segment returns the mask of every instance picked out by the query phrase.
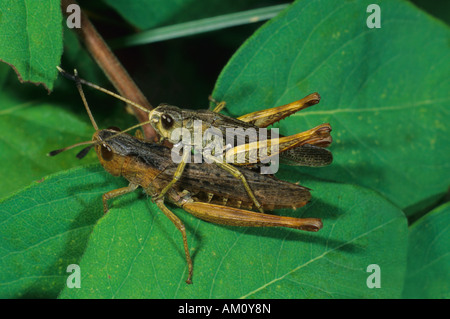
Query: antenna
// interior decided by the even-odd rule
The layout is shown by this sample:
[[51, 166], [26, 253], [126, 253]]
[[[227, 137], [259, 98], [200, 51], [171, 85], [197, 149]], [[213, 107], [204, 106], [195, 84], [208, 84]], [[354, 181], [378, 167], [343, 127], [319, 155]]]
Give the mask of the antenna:
[[[85, 96], [81, 84], [89, 86], [123, 101], [144, 111], [150, 113], [151, 111], [142, 106], [115, 93], [105, 89], [97, 85], [78, 77], [78, 73], [76, 69], [74, 71], [74, 75], [69, 74], [64, 70], [58, 66], [57, 67], [58, 71], [65, 77], [71, 80], [75, 81], [76, 85], [81, 97], [86, 110], [93, 126], [96, 131], [100, 130], [99, 129], [90, 110]], [[54, 156], [62, 152], [73, 148], [82, 145], [94, 144], [85, 148], [77, 154], [77, 158], [82, 159], [94, 145], [100, 143], [95, 141], [88, 141], [79, 143], [57, 150], [51, 152], [46, 155], [50, 156]], [[129, 131], [147, 124], [151, 123], [150, 119], [149, 121], [142, 122], [117, 133], [103, 140], [103, 142], [116, 137], [121, 134], [125, 133]]]
[[[76, 85], [82, 99], [84, 105], [95, 131], [99, 130], [95, 120], [91, 112], [85, 96], [80, 83], [80, 78], [78, 77], [78, 73], [76, 69], [74, 71], [74, 76], [70, 76], [76, 83]], [[78, 153], [76, 157], [80, 159], [87, 155], [89, 151], [94, 145], [95, 141], [85, 141], [87, 142], [82, 142], [60, 149], [52, 151], [47, 154], [49, 156], [54, 156], [60, 153], [73, 148], [83, 145], [87, 145], [92, 144], [85, 148]], [[58, 66], [58, 70], [62, 70]]]
[[132, 101], [113, 92], [103, 88], [97, 85], [78, 77], [70, 74], [58, 66], [57, 67], [58, 71], [64, 76], [69, 79], [91, 87], [109, 95], [114, 97], [143, 111], [150, 114], [150, 110], [149, 110], [143, 106]]
[[96, 142], [92, 141], [86, 141], [84, 142], [76, 143], [76, 144], [60, 149], [52, 151], [47, 154], [49, 156], [54, 156], [62, 152], [82, 145], [94, 144]]
[[95, 131], [98, 131], [98, 127], [94, 119], [90, 109], [88, 105], [87, 101], [81, 86], [79, 76], [78, 78], [78, 73], [76, 69], [74, 69], [74, 72], [76, 85], [82, 99], [84, 105]]

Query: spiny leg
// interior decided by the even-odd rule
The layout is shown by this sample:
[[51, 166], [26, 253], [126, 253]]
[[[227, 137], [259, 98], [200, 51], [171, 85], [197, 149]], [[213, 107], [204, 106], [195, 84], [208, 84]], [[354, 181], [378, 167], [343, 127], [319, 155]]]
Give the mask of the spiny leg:
[[269, 158], [279, 154], [290, 149], [308, 144], [325, 143], [331, 140], [330, 132], [332, 127], [327, 123], [316, 126], [309, 130], [289, 136], [285, 136], [278, 138], [272, 138], [239, 145], [226, 150], [225, 155], [225, 161], [228, 163], [232, 163], [235, 165], [246, 165], [253, 163], [265, 162]]
[[223, 169], [227, 171], [235, 177], [241, 180], [245, 189], [246, 189], [248, 195], [252, 201], [255, 205], [256, 208], [262, 213], [264, 213], [262, 206], [256, 198], [247, 181], [245, 177], [240, 171], [239, 169], [227, 163], [224, 163], [215, 157], [211, 155], [203, 154], [205, 158], [206, 158], [212, 161], [217, 165]]
[[185, 149], [183, 149], [183, 155], [179, 164], [174, 174], [173, 178], [164, 188], [156, 198], [156, 200], [163, 198], [163, 197], [167, 192], [180, 178], [185, 168], [187, 160], [188, 160], [190, 153]]
[[107, 202], [110, 199], [117, 198], [115, 197], [121, 196], [134, 191], [139, 186], [136, 184], [131, 183], [126, 187], [125, 187], [110, 191], [102, 195], [104, 210], [105, 215], [109, 210]]
[[185, 227], [181, 220], [164, 205], [164, 203], [163, 199], [159, 199], [155, 201], [157, 205], [161, 210], [172, 222], [181, 233], [182, 235], [184, 248], [187, 262], [188, 266], [188, 278], [185, 283], [192, 284], [193, 266], [192, 260], [190, 256], [189, 249], [187, 241], [187, 237]]
[[229, 164], [225, 163], [217, 162], [216, 164], [220, 167], [226, 170], [230, 173], [235, 177], [241, 180], [246, 191], [252, 201], [257, 209], [262, 213], [264, 213], [262, 206], [256, 198], [247, 181], [244, 175], [235, 167]]
[[323, 225], [321, 220], [317, 218], [298, 218], [259, 213], [233, 207], [229, 207], [201, 202], [188, 202], [182, 205], [183, 209], [192, 215], [203, 220], [217, 224], [234, 226], [255, 227], [284, 227], [316, 232], [321, 229]]
[[289, 116], [299, 111], [315, 104], [319, 103], [320, 99], [320, 95], [317, 93], [313, 93], [300, 100], [281, 106], [276, 107], [262, 110], [246, 114], [239, 117], [236, 119], [264, 128]]

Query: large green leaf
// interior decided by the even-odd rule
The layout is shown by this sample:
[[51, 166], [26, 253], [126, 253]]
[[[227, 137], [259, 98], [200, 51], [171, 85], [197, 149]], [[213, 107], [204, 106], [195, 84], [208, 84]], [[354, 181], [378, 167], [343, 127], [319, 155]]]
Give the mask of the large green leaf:
[[[271, 229], [223, 227], [195, 219], [179, 208], [174, 210], [186, 224], [188, 239], [194, 261], [193, 285], [186, 285], [186, 265], [180, 233], [168, 219], [144, 196], [137, 196], [140, 192], [122, 197], [111, 202], [113, 208], [95, 226], [84, 254], [79, 263], [81, 271], [81, 288], [64, 288], [60, 298], [295, 298], [400, 297], [406, 261], [407, 230], [405, 217], [399, 210], [372, 191], [353, 186], [309, 181], [307, 186], [314, 187], [314, 200], [307, 207], [294, 212], [286, 210], [278, 213], [293, 216], [313, 216], [323, 218], [324, 228], [317, 233], [312, 233], [276, 228]], [[91, 166], [88, 170], [80, 169], [52, 178], [59, 181], [60, 192], [74, 194], [67, 197], [67, 204], [72, 206], [74, 201], [87, 202], [84, 196], [95, 195], [101, 203], [100, 188], [93, 184], [91, 192], [86, 185], [78, 192], [72, 182], [83, 180], [85, 175], [94, 176], [94, 170]], [[369, 289], [366, 284], [368, 276], [367, 267], [374, 262], [381, 267], [382, 288]], [[40, 210], [54, 211], [55, 200], [49, 198], [45, 207]], [[108, 180], [100, 169], [96, 171], [94, 180]], [[98, 215], [99, 205], [82, 213]], [[56, 205], [65, 205], [61, 199]]]
[[[367, 8], [371, 1], [298, 1], [258, 30], [236, 53], [225, 68], [216, 84], [214, 95], [215, 99], [227, 101], [227, 110], [234, 116], [295, 101], [312, 92], [319, 92], [322, 98], [320, 104], [280, 122], [280, 133], [293, 134], [324, 122], [332, 123], [334, 142], [332, 149], [335, 160], [330, 167], [314, 170], [314, 175], [330, 180], [361, 185], [374, 189], [402, 208], [413, 206], [445, 192], [450, 182], [450, 143], [448, 131], [450, 79], [449, 48], [449, 28], [405, 1], [377, 1], [381, 9], [381, 29], [370, 29], [366, 26]], [[311, 173], [311, 169], [299, 169], [298, 171]]]
[[446, 299], [450, 298], [450, 233], [449, 229], [450, 221], [450, 203], [446, 203], [429, 213], [413, 224], [410, 228], [409, 235], [408, 264], [405, 285], [403, 295], [404, 298], [412, 298], [416, 299], [427, 298], [437, 298]]
[[0, 276], [0, 298], [25, 297], [41, 297], [55, 298], [65, 284], [67, 275], [66, 269], [68, 265], [78, 262], [83, 253], [93, 226], [98, 218], [102, 216], [101, 194], [107, 191], [109, 187], [115, 187], [120, 180], [115, 180], [105, 175], [98, 174], [98, 170], [92, 169], [84, 169], [83, 174], [77, 173], [79, 169], [53, 176], [31, 186], [0, 203], [0, 266], [2, 270]]
[[59, 0], [38, 1], [30, 0], [0, 0], [0, 59], [13, 67], [21, 81], [24, 81], [42, 84], [50, 90], [53, 88], [53, 82], [56, 78], [57, 74], [56, 66], [59, 65], [62, 53], [62, 15]]
[[[73, 82], [63, 78], [55, 81], [55, 89], [50, 96], [41, 89], [33, 86], [24, 86], [20, 84], [12, 70], [5, 64], [0, 64], [0, 142], [0, 175], [2, 179], [0, 186], [0, 198], [12, 193], [31, 183], [53, 173], [80, 165], [80, 161], [75, 156], [75, 151], [63, 153], [56, 159], [46, 156], [47, 152], [80, 142], [90, 140], [94, 131], [82, 104], [81, 100]], [[69, 68], [78, 67], [80, 74], [101, 84], [102, 77], [98, 77], [99, 71], [81, 48], [72, 32], [66, 32], [65, 37], [66, 48], [62, 66]], [[112, 99], [105, 107], [104, 100], [99, 100], [98, 95], [85, 91], [96, 119], [102, 128], [104, 118], [114, 117], [113, 122], [109, 119], [104, 124], [109, 126], [113, 123], [117, 126], [127, 127], [132, 124], [132, 116], [124, 117], [119, 103]], [[89, 157], [90, 162], [97, 160], [92, 153]], [[120, 118], [114, 115], [120, 112]]]
[[[75, 117], [69, 107], [72, 103], [52, 99], [35, 88], [24, 89], [18, 90], [19, 86], [17, 80], [7, 81], [16, 76], [8, 71], [6, 65], [0, 65], [2, 82], [0, 86], [2, 93], [0, 97], [0, 158], [1, 162], [0, 171], [2, 178], [0, 185], [0, 198], [20, 189], [35, 180], [39, 180], [48, 174], [73, 167], [79, 163], [73, 152], [60, 155], [59, 160], [46, 156], [47, 152], [78, 142], [89, 140], [94, 130], [87, 120], [87, 116], [80, 118]], [[78, 108], [82, 109], [81, 100], [78, 100]]]
[[[312, 169], [283, 168], [278, 177], [295, 182], [299, 177], [305, 186], [313, 188], [313, 202], [295, 212], [285, 210], [276, 213], [292, 216], [311, 216], [323, 218], [324, 228], [316, 234], [293, 230], [234, 228], [214, 225], [195, 219], [180, 209], [173, 209], [187, 224], [189, 242], [194, 260], [194, 285], [185, 285], [186, 267], [180, 234], [156, 207], [138, 192], [113, 201], [110, 213], [102, 218], [101, 193], [124, 186], [126, 181], [108, 176], [99, 166], [72, 170], [41, 180], [45, 174], [79, 165], [73, 151], [51, 159], [44, 156], [48, 151], [90, 138], [92, 130], [72, 82], [64, 81], [66, 88], [59, 89], [48, 98], [29, 87], [23, 90], [12, 84], [18, 82], [0, 68], [1, 105], [0, 118], [1, 176], [0, 197], [15, 191], [34, 180], [41, 181], [0, 203], [0, 296], [5, 297], [169, 297], [190, 298], [209, 297], [282, 298], [325, 297], [401, 297], [406, 259], [406, 222], [401, 212], [380, 195], [355, 184], [374, 189], [402, 208], [410, 206], [440, 195], [449, 183], [449, 162], [448, 130], [443, 124], [448, 116], [445, 106], [448, 101], [448, 27], [403, 1], [381, 1], [382, 29], [368, 29], [365, 25], [367, 1], [321, 1], [298, 1], [248, 40], [225, 68], [216, 86], [214, 97], [228, 101], [228, 110], [235, 115], [286, 103], [316, 90], [323, 96], [320, 104], [280, 123], [282, 134], [295, 133], [326, 121], [333, 125], [335, 163], [328, 168]], [[64, 67], [68, 70], [77, 67], [82, 76], [96, 83], [98, 74], [84, 55], [75, 58], [73, 42], [67, 42]], [[107, 125], [121, 125], [125, 118], [119, 108], [110, 108], [111, 99], [86, 91], [96, 117], [100, 108], [107, 114]], [[82, 289], [65, 289], [66, 267], [72, 263], [81, 265]], [[369, 264], [379, 264], [381, 272], [381, 288], [369, 289], [366, 284]], [[186, 52], [176, 49], [171, 55], [180, 65], [194, 67], [180, 57]], [[410, 274], [422, 273], [416, 262], [409, 262]], [[429, 289], [435, 296], [446, 287], [442, 284]], [[45, 46], [42, 54], [52, 56], [52, 46]], [[433, 243], [440, 247], [446, 241], [439, 236]], [[437, 262], [432, 274], [442, 275]], [[11, 29], [2, 27], [0, 33]]]
[[[81, 269], [81, 289], [64, 289], [60, 297], [130, 298], [156, 297], [214, 298], [218, 297], [231, 298], [279, 298], [400, 297], [406, 260], [407, 227], [405, 218], [400, 211], [373, 192], [354, 186], [329, 183], [307, 183], [318, 192], [312, 203], [295, 213], [287, 211], [281, 213], [293, 216], [313, 216], [323, 218], [324, 228], [315, 234], [281, 229], [241, 228], [223, 227], [198, 220], [179, 209], [174, 210], [186, 224], [195, 269], [193, 286], [185, 284], [186, 268], [180, 234], [156, 207], [137, 193], [113, 201], [111, 211], [95, 225], [93, 233], [89, 236], [96, 219], [102, 216], [101, 195], [109, 190], [124, 186], [124, 180], [113, 178], [96, 165], [55, 174], [0, 203], [1, 229], [1, 269], [0, 294], [3, 298], [22, 296], [54, 297], [65, 285], [68, 264], [79, 264]], [[382, 268], [382, 288], [369, 289], [366, 284], [368, 265], [374, 263]]]

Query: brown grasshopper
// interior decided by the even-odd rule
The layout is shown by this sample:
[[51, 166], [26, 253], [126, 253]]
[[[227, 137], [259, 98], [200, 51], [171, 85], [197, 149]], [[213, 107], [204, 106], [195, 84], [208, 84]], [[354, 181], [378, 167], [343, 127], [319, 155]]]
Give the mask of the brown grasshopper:
[[[322, 147], [330, 146], [331, 140], [330, 132], [331, 128], [329, 124], [323, 124], [307, 131], [286, 137], [257, 139], [254, 143], [246, 141], [244, 129], [257, 129], [264, 128], [302, 109], [306, 108], [319, 102], [320, 96], [316, 93], [311, 94], [303, 99], [280, 107], [248, 114], [237, 119], [218, 113], [224, 107], [225, 103], [219, 103], [214, 111], [205, 110], [199, 111], [183, 110], [177, 107], [168, 105], [161, 105], [151, 111], [116, 94], [84, 80], [77, 78], [79, 82], [95, 88], [124, 101], [149, 113], [149, 121], [139, 124], [128, 129], [132, 129], [145, 124], [150, 123], [161, 136], [161, 140], [165, 139], [174, 144], [189, 147], [188, 151], [184, 150], [182, 157], [172, 179], [161, 192], [159, 196], [162, 197], [179, 180], [183, 173], [190, 154], [190, 147], [194, 146], [194, 152], [201, 153], [209, 163], [214, 163], [229, 172], [242, 182], [249, 196], [260, 213], [264, 211], [245, 178], [234, 165], [252, 165], [263, 162], [279, 154], [287, 158], [287, 163], [303, 164], [313, 166], [319, 166], [328, 165], [332, 160], [331, 153]], [[179, 135], [173, 139], [174, 133], [177, 129], [184, 129], [191, 133], [197, 121], [201, 123], [200, 134], [204, 134], [206, 130], [215, 129], [220, 138], [222, 144], [230, 139], [228, 133], [231, 129], [234, 135], [230, 138], [240, 140], [237, 146], [226, 149], [219, 147], [219, 151], [215, 153], [208, 153], [202, 151], [209, 148], [208, 141], [191, 139], [186, 142], [181, 140]], [[69, 78], [75, 78], [63, 70], [58, 68], [63, 75]], [[261, 157], [262, 149], [265, 153]]]
[[[161, 198], [160, 193], [172, 178], [178, 166], [171, 161], [171, 150], [165, 146], [147, 141], [143, 139], [126, 134], [118, 134], [118, 129], [99, 130], [90, 110], [79, 82], [77, 80], [77, 86], [90, 119], [95, 131], [92, 141], [83, 142], [58, 150], [49, 153], [50, 157], [79, 145], [89, 145], [77, 154], [78, 159], [84, 157], [90, 149], [94, 146], [101, 165], [112, 175], [125, 177], [129, 182], [128, 186], [105, 193], [102, 197], [105, 214], [108, 210], [108, 200], [131, 192], [141, 186], [161, 210], [174, 224], [181, 233], [188, 267], [188, 274], [187, 283], [192, 283], [193, 265], [190, 255], [185, 227], [181, 220], [167, 208], [164, 202], [165, 198], [194, 216], [206, 221], [224, 225], [254, 227], [284, 227], [309, 231], [317, 231], [322, 228], [322, 220], [315, 218], [297, 218], [260, 213], [242, 209], [242, 207], [252, 208], [253, 203], [245, 188], [233, 175], [213, 164], [204, 163], [200, 164], [192, 163], [186, 165], [185, 172], [176, 185], [172, 185]], [[263, 208], [269, 210], [281, 208], [295, 208], [303, 206], [310, 200], [311, 196], [308, 189], [299, 185], [280, 180], [272, 176], [260, 174], [250, 169], [242, 168], [238, 169], [254, 190]]]

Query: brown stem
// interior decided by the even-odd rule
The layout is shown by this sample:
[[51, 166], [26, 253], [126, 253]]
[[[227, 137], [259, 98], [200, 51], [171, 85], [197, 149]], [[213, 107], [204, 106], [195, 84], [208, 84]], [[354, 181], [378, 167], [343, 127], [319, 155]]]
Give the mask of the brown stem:
[[[110, 81], [120, 94], [128, 99], [137, 103], [151, 110], [153, 108], [144, 95], [106, 43], [90, 21], [87, 15], [81, 9], [81, 28], [75, 28], [80, 39], [84, 44], [86, 48]], [[150, 125], [145, 125], [143, 128], [144, 134], [147, 139], [156, 140], [158, 135]], [[131, 106], [131, 107], [140, 123], [148, 120], [148, 113]], [[69, 4], [77, 4], [76, 0], [61, 0], [61, 6], [63, 14], [69, 16], [66, 9]]]

